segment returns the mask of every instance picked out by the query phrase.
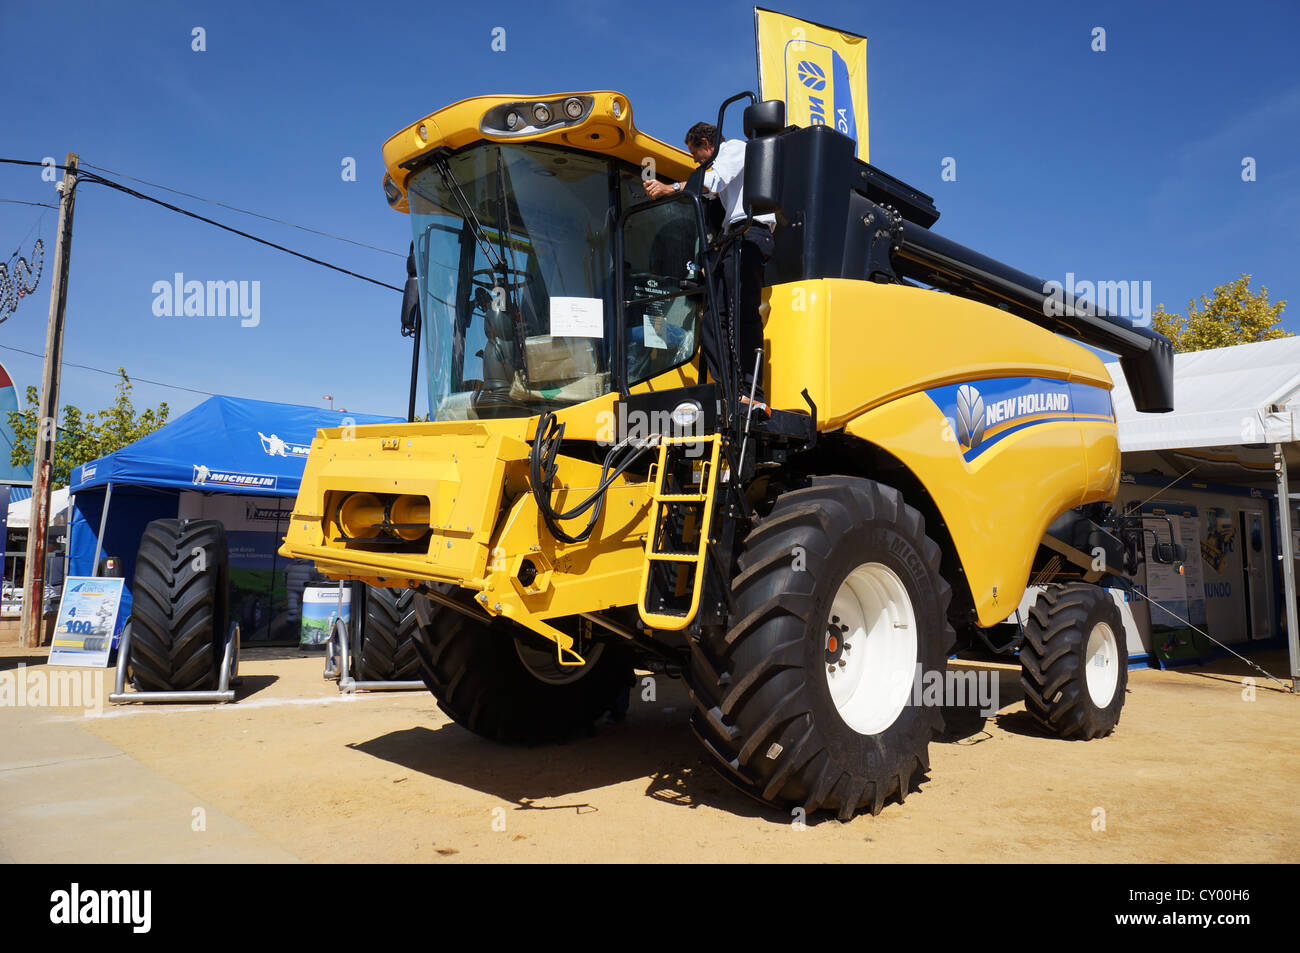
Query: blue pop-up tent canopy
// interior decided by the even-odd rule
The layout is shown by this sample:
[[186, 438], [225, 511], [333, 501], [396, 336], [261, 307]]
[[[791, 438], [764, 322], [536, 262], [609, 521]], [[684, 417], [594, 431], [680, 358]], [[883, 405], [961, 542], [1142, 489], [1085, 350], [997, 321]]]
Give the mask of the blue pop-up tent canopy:
[[[74, 503], [69, 522], [69, 574], [93, 576], [102, 556], [114, 557], [127, 583], [127, 601], [140, 540], [150, 520], [195, 515], [193, 506], [181, 515], [182, 493], [257, 499], [262, 502], [229, 500], [233, 508], [208, 499], [202, 518], [222, 518], [227, 524], [232, 582], [240, 575], [283, 573], [273, 554], [298, 491], [309, 447], [318, 429], [399, 421], [406, 418], [335, 412], [317, 408], [216, 395], [160, 429], [107, 456], [74, 468], [70, 476]], [[245, 637], [255, 639], [266, 620], [264, 638], [272, 637], [270, 621], [277, 608], [275, 579], [268, 579], [265, 605], [246, 606]]]
[[318, 429], [398, 421], [404, 418], [334, 412], [322, 409], [216, 395], [160, 429], [107, 456], [73, 469], [70, 488], [74, 494], [113, 483], [213, 492], [237, 492], [244, 495], [295, 496], [297, 492], [309, 446]]

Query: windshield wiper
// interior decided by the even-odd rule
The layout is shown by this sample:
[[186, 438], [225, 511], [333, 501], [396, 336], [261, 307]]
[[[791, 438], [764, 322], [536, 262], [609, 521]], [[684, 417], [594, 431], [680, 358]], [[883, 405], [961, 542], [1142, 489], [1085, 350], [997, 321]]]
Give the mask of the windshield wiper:
[[496, 271], [504, 268], [504, 260], [496, 256], [486, 234], [460, 184], [451, 171], [445, 158], [438, 158], [433, 162], [452, 198], [456, 201], [463, 219], [471, 225], [474, 237], [485, 257]]

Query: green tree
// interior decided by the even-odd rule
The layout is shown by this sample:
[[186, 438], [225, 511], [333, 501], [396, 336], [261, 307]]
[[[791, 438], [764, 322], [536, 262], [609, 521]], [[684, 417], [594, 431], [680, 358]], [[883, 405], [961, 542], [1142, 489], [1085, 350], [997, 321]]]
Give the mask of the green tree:
[[[71, 469], [113, 452], [158, 429], [167, 422], [170, 409], [165, 401], [138, 414], [130, 398], [132, 384], [124, 368], [119, 368], [120, 379], [116, 387], [117, 395], [113, 405], [97, 413], [85, 414], [74, 405], [64, 405], [58, 429], [52, 466], [52, 488], [68, 486]], [[14, 434], [11, 463], [17, 466], [34, 464], [36, 438], [40, 426], [38, 418], [39, 396], [36, 386], [27, 386], [27, 411], [8, 413], [9, 422]]]
[[1251, 275], [1242, 274], [1238, 280], [1214, 288], [1210, 296], [1202, 295], [1200, 305], [1190, 300], [1185, 316], [1165, 311], [1163, 304], [1157, 306], [1152, 316], [1154, 329], [1168, 337], [1178, 352], [1187, 352], [1276, 339], [1293, 335], [1281, 326], [1281, 315], [1286, 303], [1285, 299], [1270, 304], [1266, 285], [1257, 292], [1250, 291]]

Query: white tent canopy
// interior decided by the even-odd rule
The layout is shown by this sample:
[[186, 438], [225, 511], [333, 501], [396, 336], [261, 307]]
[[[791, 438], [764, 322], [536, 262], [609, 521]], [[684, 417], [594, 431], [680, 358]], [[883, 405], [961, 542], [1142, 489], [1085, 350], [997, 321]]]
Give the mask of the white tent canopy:
[[[9, 529], [26, 529], [30, 527], [31, 521], [32, 498], [11, 503], [8, 507], [7, 516], [7, 525]], [[50, 520], [52, 524], [66, 519], [69, 502], [69, 492], [67, 488], [51, 491]]]
[[1300, 366], [1300, 336], [1174, 355], [1174, 412], [1167, 414], [1137, 413], [1118, 363], [1106, 365], [1115, 384], [1112, 397], [1117, 419], [1120, 450], [1125, 453], [1162, 459], [1184, 476], [1193, 472], [1201, 479], [1230, 475], [1234, 482], [1249, 485], [1274, 485], [1278, 496], [1279, 542], [1293, 692], [1300, 681], [1300, 621], [1296, 603], [1295, 558], [1290, 519], [1289, 484], [1300, 472]]
[[1286, 443], [1300, 439], [1300, 336], [1210, 350], [1178, 354], [1174, 358], [1174, 412], [1170, 414], [1138, 414], [1118, 363], [1106, 365], [1115, 385], [1112, 395], [1119, 428], [1120, 447], [1123, 452]]

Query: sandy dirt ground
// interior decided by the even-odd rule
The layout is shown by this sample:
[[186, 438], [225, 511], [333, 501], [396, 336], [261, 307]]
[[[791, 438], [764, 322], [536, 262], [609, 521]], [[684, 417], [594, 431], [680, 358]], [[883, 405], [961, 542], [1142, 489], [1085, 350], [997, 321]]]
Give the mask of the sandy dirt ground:
[[[803, 825], [738, 793], [705, 763], [686, 722], [688, 702], [680, 683], [659, 677], [652, 702], [635, 692], [627, 720], [599, 725], [592, 737], [557, 747], [513, 750], [479, 739], [447, 720], [426, 692], [343, 695], [321, 676], [321, 657], [293, 650], [253, 649], [245, 653], [238, 703], [220, 706], [109, 706], [99, 716], [68, 708], [0, 706], [0, 862], [240, 861], [524, 862], [1296, 862], [1300, 829], [1300, 699], [1260, 676], [1250, 701], [1241, 677], [1255, 674], [1234, 659], [1170, 671], [1133, 670], [1121, 725], [1111, 737], [1091, 742], [1066, 742], [1040, 734], [1024, 710], [1015, 667], [960, 662], [999, 673], [1001, 710], [987, 720], [973, 707], [946, 710], [947, 732], [931, 746], [931, 772], [904, 802], [847, 823], [815, 817]], [[0, 644], [0, 674], [50, 673], [44, 653]], [[1270, 653], [1258, 659], [1277, 674], [1286, 672], [1285, 653]], [[106, 697], [112, 673], [98, 671]]]

